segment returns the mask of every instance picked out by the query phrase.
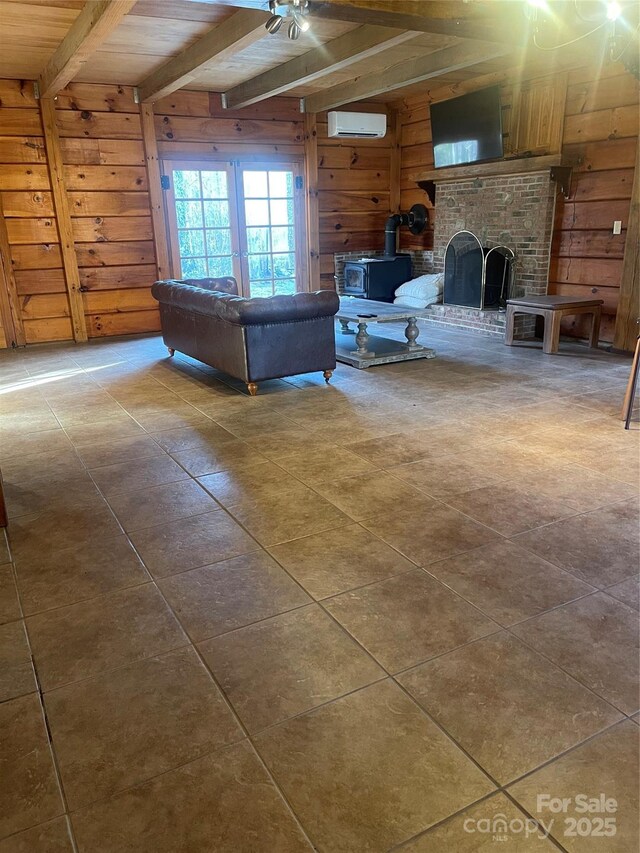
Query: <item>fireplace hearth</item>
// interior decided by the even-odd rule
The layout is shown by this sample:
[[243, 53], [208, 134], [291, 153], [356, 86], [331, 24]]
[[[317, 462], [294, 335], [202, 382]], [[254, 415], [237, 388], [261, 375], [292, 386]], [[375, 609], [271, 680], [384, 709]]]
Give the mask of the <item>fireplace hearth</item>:
[[512, 287], [514, 253], [510, 248], [501, 245], [491, 247], [483, 246], [479, 238], [472, 231], [462, 230], [455, 233], [447, 243], [444, 261], [444, 281], [443, 304], [453, 305], [484, 310], [504, 310]]

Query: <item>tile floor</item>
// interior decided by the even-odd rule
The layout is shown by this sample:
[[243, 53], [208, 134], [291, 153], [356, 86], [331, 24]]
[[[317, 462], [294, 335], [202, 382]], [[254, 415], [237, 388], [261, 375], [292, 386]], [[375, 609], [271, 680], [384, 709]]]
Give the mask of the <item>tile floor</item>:
[[[637, 849], [638, 429], [625, 433], [617, 417], [630, 360], [568, 344], [553, 358], [534, 347], [508, 348], [489, 338], [428, 330], [439, 358], [359, 371], [340, 365], [329, 388], [315, 375], [265, 383], [257, 399], [203, 365], [178, 356], [169, 361], [159, 338], [114, 339], [84, 346], [54, 345], [0, 354], [0, 457], [10, 517], [7, 537], [0, 531], [0, 853], [240, 853], [306, 851], [461, 853], [496, 850], [506, 819], [509, 850], [626, 853]], [[605, 795], [617, 801], [615, 836], [571, 832], [566, 815], [537, 810], [539, 793], [558, 797]], [[525, 835], [521, 824], [533, 816], [550, 829]]]

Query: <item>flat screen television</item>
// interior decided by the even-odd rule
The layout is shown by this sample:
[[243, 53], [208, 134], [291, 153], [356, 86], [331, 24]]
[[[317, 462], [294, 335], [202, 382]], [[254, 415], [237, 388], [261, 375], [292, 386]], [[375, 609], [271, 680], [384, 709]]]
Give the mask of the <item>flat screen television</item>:
[[430, 105], [430, 113], [435, 167], [438, 168], [499, 158], [503, 157], [503, 149], [501, 108], [499, 87], [496, 86]]

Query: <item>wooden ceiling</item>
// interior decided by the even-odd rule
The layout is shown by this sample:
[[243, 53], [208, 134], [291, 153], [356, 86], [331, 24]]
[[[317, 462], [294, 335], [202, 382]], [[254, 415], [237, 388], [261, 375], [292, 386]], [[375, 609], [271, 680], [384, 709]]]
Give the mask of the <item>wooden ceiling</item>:
[[[602, 50], [605, 29], [567, 51], [542, 52], [531, 46], [531, 9], [523, 0], [311, 0], [311, 28], [296, 41], [288, 40], [284, 27], [274, 36], [264, 30], [267, 0], [87, 0], [0, 0], [0, 77], [40, 80], [53, 95], [59, 79], [139, 86], [146, 100], [153, 101], [166, 87], [227, 92], [237, 106], [265, 97], [265, 91], [279, 87], [282, 94], [308, 98], [308, 111], [327, 109], [349, 89], [356, 95], [349, 100], [397, 100], [425, 87], [424, 81], [441, 86], [528, 63], [551, 69], [554, 62], [569, 65], [592, 59], [596, 36], [598, 50]], [[605, 5], [597, 0], [548, 0], [556, 19], [565, 18], [556, 35], [581, 35], [604, 16]], [[638, 8], [635, 3], [623, 3], [625, 10]]]

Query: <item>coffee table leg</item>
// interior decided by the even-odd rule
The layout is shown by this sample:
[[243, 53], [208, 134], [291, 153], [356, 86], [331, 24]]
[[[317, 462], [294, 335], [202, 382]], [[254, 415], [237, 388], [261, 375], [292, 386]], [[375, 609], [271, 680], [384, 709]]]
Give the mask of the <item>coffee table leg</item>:
[[338, 319], [341, 325], [341, 333], [344, 334], [352, 334], [352, 330], [349, 329], [349, 320], [342, 319]]
[[407, 345], [410, 350], [423, 348], [416, 342], [419, 335], [419, 330], [416, 317], [409, 317], [407, 326], [404, 333], [407, 340]]
[[361, 357], [371, 356], [374, 354], [369, 352], [367, 348], [368, 340], [367, 324], [364, 322], [358, 322], [358, 333], [356, 334], [355, 341], [357, 345], [357, 354]]

